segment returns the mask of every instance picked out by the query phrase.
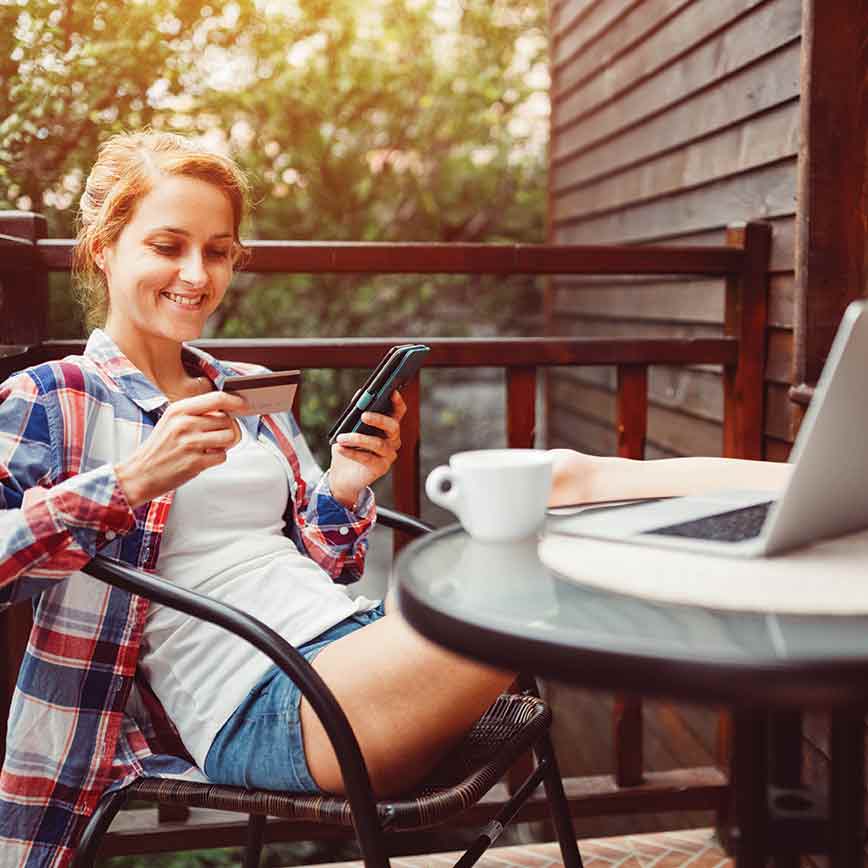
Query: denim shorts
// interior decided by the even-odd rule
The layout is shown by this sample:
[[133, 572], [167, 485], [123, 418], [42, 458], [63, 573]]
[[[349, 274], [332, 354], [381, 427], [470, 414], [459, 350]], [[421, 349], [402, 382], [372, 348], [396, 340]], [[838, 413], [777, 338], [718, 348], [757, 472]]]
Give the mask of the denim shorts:
[[[310, 773], [304, 752], [300, 716], [301, 691], [276, 665], [271, 667], [249, 693], [219, 731], [208, 752], [203, 770], [212, 783], [295, 792], [316, 793], [320, 792]], [[329, 644], [379, 619], [385, 613], [381, 604], [370, 611], [355, 613], [297, 649], [310, 662]]]

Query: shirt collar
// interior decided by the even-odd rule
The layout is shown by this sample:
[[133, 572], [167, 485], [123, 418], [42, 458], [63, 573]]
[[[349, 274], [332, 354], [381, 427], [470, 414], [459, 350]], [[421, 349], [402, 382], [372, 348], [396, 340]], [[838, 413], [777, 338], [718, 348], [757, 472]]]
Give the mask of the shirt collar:
[[[145, 412], [151, 412], [168, 404], [168, 399], [124, 354], [108, 334], [100, 328], [92, 330], [83, 354], [91, 360], [120, 387], [123, 392]], [[184, 344], [182, 348], [182, 362], [193, 373], [208, 377], [218, 389], [222, 388], [225, 378], [235, 373], [230, 367], [215, 359], [202, 349]]]

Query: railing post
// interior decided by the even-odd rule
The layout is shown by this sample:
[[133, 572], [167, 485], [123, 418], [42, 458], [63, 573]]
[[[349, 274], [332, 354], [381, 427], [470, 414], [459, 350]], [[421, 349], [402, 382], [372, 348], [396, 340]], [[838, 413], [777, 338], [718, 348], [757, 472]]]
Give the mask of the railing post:
[[536, 418], [536, 391], [537, 383], [536, 368], [532, 366], [522, 366], [520, 367], [508, 367], [506, 372], [507, 388], [507, 443], [510, 448], [533, 448], [535, 440]]
[[616, 422], [618, 456], [640, 460], [644, 458], [645, 443], [647, 434], [647, 397], [648, 375], [646, 365], [618, 365], [617, 415]]
[[[0, 211], [0, 235], [20, 240], [13, 243], [16, 251], [15, 257], [4, 256], [0, 246], [0, 359], [4, 354], [4, 346], [37, 346], [44, 340], [47, 319], [48, 283], [47, 273], [36, 254], [35, 243], [46, 235], [46, 221], [42, 215], [29, 212]], [[32, 625], [30, 604], [25, 602], [12, 607], [0, 614], [0, 659], [7, 661], [0, 676], [0, 763], [4, 756], [9, 708], [19, 666]], [[30, 250], [21, 250], [21, 243], [30, 246]]]
[[[647, 416], [648, 400], [647, 396], [648, 374], [646, 365], [619, 365], [617, 369], [618, 383], [616, 414], [617, 452], [619, 456], [639, 460], [644, 458], [645, 444], [647, 433]], [[613, 735], [615, 778], [618, 785], [622, 787], [640, 785], [643, 780], [644, 765], [643, 716], [641, 697], [630, 695], [616, 695], [614, 699], [613, 716]]]
[[48, 274], [36, 253], [35, 245], [38, 240], [45, 237], [47, 229], [46, 220], [42, 215], [30, 212], [0, 211], [0, 234], [19, 239], [33, 246], [30, 256], [26, 257], [19, 252], [15, 258], [15, 264], [0, 263], [0, 345], [38, 345], [45, 337], [48, 300]]
[[[745, 224], [732, 224], [726, 230], [726, 245], [744, 250], [744, 258], [740, 273], [727, 278], [724, 322], [725, 334], [738, 339], [738, 361], [735, 367], [725, 367], [723, 375], [724, 399], [723, 454], [729, 457], [759, 459], [764, 456], [766, 337], [768, 285], [768, 269], [771, 246], [771, 227], [766, 223], [753, 222]], [[718, 723], [717, 746], [717, 766], [731, 774], [732, 722], [729, 712], [721, 712]], [[717, 812], [716, 823], [723, 840], [728, 840], [734, 807], [732, 798]]]
[[[396, 509], [414, 516], [420, 516], [420, 488], [421, 484], [420, 465], [420, 376], [418, 372], [400, 391], [408, 409], [401, 424], [401, 447], [393, 467], [393, 496]], [[393, 553], [397, 554], [411, 539], [399, 531], [394, 531], [393, 542]]]
[[728, 226], [726, 234], [726, 245], [743, 249], [744, 257], [740, 273], [726, 279], [725, 335], [738, 338], [738, 362], [735, 368], [724, 368], [724, 415], [723, 446], [724, 456], [761, 460], [764, 453], [766, 335], [769, 255], [771, 243], [771, 227], [766, 223], [752, 222]]

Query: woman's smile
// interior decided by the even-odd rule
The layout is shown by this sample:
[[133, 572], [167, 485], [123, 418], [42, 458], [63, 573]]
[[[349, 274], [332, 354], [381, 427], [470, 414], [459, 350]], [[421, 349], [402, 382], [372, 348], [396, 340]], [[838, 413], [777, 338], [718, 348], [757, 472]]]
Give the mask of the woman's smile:
[[201, 308], [206, 297], [204, 294], [190, 295], [184, 295], [165, 291], [160, 294], [164, 298], [183, 308], [197, 311]]

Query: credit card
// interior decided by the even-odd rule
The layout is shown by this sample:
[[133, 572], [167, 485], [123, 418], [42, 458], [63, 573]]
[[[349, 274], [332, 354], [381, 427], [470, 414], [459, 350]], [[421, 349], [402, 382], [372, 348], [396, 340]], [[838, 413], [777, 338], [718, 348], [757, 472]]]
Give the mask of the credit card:
[[223, 385], [223, 391], [239, 395], [244, 398], [258, 415], [269, 414], [291, 410], [300, 378], [300, 370], [227, 377]]

